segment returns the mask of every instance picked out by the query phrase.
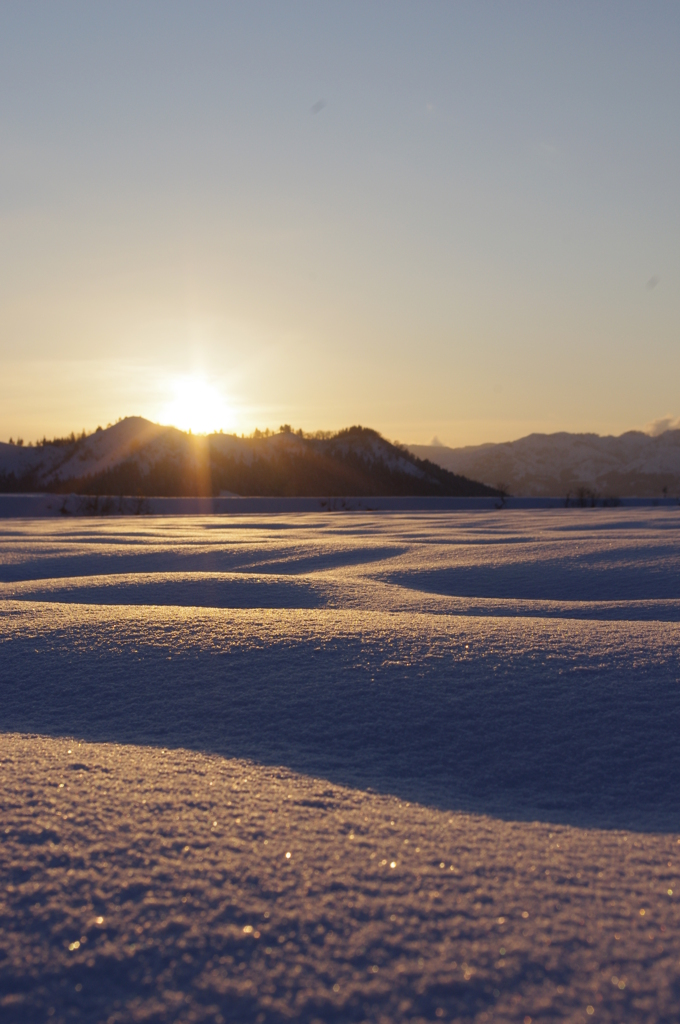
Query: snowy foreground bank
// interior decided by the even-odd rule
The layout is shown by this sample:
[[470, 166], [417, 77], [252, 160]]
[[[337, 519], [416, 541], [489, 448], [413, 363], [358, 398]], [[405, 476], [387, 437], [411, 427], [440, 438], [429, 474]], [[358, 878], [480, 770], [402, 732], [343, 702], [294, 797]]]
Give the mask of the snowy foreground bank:
[[680, 508], [431, 514], [250, 516], [219, 519], [7, 520], [0, 524], [0, 715], [3, 771], [0, 912], [0, 1016], [6, 1021], [525, 1021], [560, 1020], [657, 1021], [677, 1019], [680, 1002], [680, 647]]

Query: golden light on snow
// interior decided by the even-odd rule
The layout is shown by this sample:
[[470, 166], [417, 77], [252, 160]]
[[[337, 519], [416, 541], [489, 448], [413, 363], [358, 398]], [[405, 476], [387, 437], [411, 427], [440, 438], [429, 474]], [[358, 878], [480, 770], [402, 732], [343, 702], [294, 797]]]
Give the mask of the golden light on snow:
[[229, 431], [234, 429], [234, 412], [217, 387], [202, 375], [188, 375], [175, 378], [171, 383], [169, 389], [171, 397], [163, 409], [160, 417], [162, 422], [179, 428], [201, 434], [224, 430]]

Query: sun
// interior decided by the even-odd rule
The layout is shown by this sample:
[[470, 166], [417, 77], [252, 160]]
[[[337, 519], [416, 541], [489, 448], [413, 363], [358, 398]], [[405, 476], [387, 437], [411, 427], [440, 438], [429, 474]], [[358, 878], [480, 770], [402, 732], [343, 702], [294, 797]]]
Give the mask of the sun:
[[233, 411], [218, 389], [204, 377], [196, 375], [177, 377], [172, 383], [170, 389], [172, 396], [162, 411], [162, 420], [180, 429], [202, 434], [211, 433], [227, 428], [233, 427]]

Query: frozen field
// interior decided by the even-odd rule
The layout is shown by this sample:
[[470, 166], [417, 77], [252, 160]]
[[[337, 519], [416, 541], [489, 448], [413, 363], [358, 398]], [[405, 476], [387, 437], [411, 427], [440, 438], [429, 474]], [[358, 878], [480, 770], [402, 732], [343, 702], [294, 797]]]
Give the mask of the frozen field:
[[7, 520], [0, 522], [0, 704], [3, 776], [0, 911], [0, 1015], [4, 1021], [426, 1021], [668, 1021], [680, 1019], [680, 523], [680, 509], [270, 516], [97, 520]]

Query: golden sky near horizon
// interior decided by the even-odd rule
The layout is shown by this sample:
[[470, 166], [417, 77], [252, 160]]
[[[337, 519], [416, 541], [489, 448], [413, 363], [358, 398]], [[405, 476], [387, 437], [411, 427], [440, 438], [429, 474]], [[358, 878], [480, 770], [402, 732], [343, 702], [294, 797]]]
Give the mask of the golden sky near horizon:
[[310, 431], [362, 423], [404, 442], [466, 444], [563, 429], [617, 433], [678, 413], [680, 274], [678, 181], [680, 142], [678, 121], [680, 9], [671, 3], [492, 3], [168, 4], [31, 3], [2, 5], [0, 23], [0, 439], [62, 434], [136, 414], [185, 427], [246, 432], [287, 422]]

